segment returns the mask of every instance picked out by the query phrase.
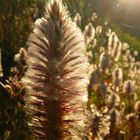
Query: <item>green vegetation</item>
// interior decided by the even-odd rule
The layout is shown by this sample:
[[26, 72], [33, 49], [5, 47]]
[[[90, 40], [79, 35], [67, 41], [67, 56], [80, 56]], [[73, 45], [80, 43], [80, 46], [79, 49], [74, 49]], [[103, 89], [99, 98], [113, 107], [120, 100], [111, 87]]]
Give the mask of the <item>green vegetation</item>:
[[[64, 0], [64, 2], [68, 7], [71, 16], [80, 27], [84, 35], [87, 48], [87, 53], [90, 64], [89, 71], [90, 83], [89, 90], [88, 111], [86, 115], [88, 118], [86, 122], [88, 126], [86, 133], [86, 138], [90, 140], [95, 138], [99, 139], [110, 140], [112, 137], [112, 140], [128, 140], [133, 139], [140, 140], [140, 61], [140, 41], [128, 33], [125, 33], [117, 24], [109, 23], [109, 25], [103, 23], [103, 17], [97, 17], [92, 6], [92, 0]], [[31, 130], [27, 124], [30, 120], [25, 112], [25, 93], [23, 85], [21, 83], [21, 79], [25, 74], [26, 69], [27, 71], [26, 56], [27, 47], [26, 43], [29, 35], [32, 31], [36, 19], [43, 16], [45, 0], [0, 0], [0, 74], [0, 140], [38, 140], [32, 133]], [[81, 21], [75, 16], [77, 12], [81, 14]]]
[[123, 31], [121, 29], [117, 24], [111, 24], [111, 28], [115, 31], [122, 42], [126, 42], [131, 46], [130, 49], [133, 50], [138, 50], [136, 51], [140, 52], [140, 42], [137, 38], [133, 36], [128, 33], [126, 33]]

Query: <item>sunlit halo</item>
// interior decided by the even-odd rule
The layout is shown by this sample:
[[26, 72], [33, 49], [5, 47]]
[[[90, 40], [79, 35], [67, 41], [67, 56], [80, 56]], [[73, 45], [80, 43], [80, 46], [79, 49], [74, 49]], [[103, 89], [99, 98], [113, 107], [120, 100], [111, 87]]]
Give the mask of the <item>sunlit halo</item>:
[[129, 5], [130, 7], [135, 5], [135, 6], [139, 4], [140, 4], [140, 0], [118, 0], [118, 4], [116, 5], [127, 5], [125, 6]]

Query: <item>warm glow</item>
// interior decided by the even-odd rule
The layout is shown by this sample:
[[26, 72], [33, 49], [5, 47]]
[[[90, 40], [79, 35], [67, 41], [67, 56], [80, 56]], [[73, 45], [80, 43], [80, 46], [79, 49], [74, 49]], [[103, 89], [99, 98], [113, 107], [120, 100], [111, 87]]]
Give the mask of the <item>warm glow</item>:
[[125, 6], [129, 7], [127, 6], [132, 7], [133, 7], [137, 8], [135, 7], [140, 5], [140, 0], [118, 0], [118, 4], [121, 6]]

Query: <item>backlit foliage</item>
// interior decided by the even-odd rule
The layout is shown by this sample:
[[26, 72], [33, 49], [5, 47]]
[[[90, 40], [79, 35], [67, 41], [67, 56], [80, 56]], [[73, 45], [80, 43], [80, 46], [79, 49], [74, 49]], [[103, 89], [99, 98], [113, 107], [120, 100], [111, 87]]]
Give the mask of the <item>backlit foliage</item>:
[[[109, 27], [107, 22], [98, 25], [98, 17], [96, 13], [92, 14], [90, 19], [85, 18], [86, 12], [81, 16], [82, 11], [76, 14], [72, 22], [65, 8], [56, 0], [54, 4], [50, 3], [46, 10], [44, 17], [40, 19], [36, 20], [41, 15], [43, 9], [39, 7], [44, 4], [43, 1], [28, 1], [24, 2], [19, 0], [9, 0], [9, 6], [13, 7], [8, 11], [9, 7], [0, 9], [4, 15], [0, 17], [0, 47], [0, 80], [0, 139], [9, 140], [25, 140], [52, 139], [56, 140], [68, 138], [74, 140], [140, 140], [140, 69], [139, 52], [131, 48], [129, 44], [120, 40], [117, 34]], [[30, 48], [26, 49], [25, 43], [34, 25], [33, 24], [36, 19], [35, 27], [26, 44]], [[88, 100], [87, 97], [87, 88], [88, 78], [90, 82], [88, 88]], [[76, 26], [74, 22], [83, 30], [83, 34]], [[82, 9], [87, 9], [81, 2]], [[1, 2], [4, 8], [5, 1], [3, 0]], [[86, 55], [88, 56], [89, 66], [88, 65]], [[89, 70], [87, 79], [87, 66]], [[7, 67], [10, 67], [9, 75]], [[75, 6], [80, 7], [77, 2]], [[73, 7], [69, 10], [74, 11]], [[70, 2], [74, 4], [75, 1]]]

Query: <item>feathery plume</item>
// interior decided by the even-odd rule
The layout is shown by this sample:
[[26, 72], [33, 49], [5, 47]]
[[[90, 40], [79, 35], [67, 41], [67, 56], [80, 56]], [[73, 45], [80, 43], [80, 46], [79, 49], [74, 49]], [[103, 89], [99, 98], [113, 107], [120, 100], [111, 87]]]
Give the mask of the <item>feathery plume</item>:
[[112, 54], [112, 50], [116, 47], [118, 40], [118, 38], [115, 32], [111, 32], [108, 39], [108, 47], [107, 45], [108, 49], [108, 54], [111, 55]]
[[131, 93], [135, 90], [136, 86], [135, 85], [135, 81], [129, 80], [128, 80], [124, 82], [123, 88], [123, 92], [126, 93]]
[[93, 23], [88, 23], [90, 24], [86, 25], [84, 33], [85, 37], [85, 40], [86, 44], [89, 44], [90, 40], [92, 40], [95, 36], [95, 29], [92, 24]]
[[109, 56], [106, 52], [102, 52], [100, 55], [99, 62], [99, 66], [101, 70], [101, 71], [106, 72], [107, 72], [110, 66], [110, 60]]
[[107, 97], [107, 102], [108, 106], [112, 108], [112, 107], [116, 107], [119, 106], [120, 100], [120, 99], [119, 95], [112, 93], [111, 92], [111, 96], [110, 94], [108, 98]]
[[88, 137], [90, 140], [94, 140], [98, 139], [99, 140], [103, 140], [104, 137], [108, 134], [109, 134], [110, 126], [110, 116], [106, 114], [102, 114], [95, 108], [96, 109], [92, 109], [93, 104], [92, 106], [91, 104], [91, 111], [87, 112], [87, 115], [88, 119], [86, 123], [89, 125], [86, 125], [90, 128], [87, 128], [88, 134], [89, 134]]
[[77, 12], [74, 18], [74, 20], [79, 27], [81, 26], [81, 15], [78, 13]]
[[109, 37], [108, 42], [108, 54], [113, 58], [114, 58], [115, 61], [118, 61], [119, 57], [120, 57], [122, 48], [122, 44], [119, 40], [116, 34], [117, 33], [112, 32]]
[[121, 115], [119, 111], [115, 108], [114, 108], [109, 111], [111, 118], [111, 127], [109, 128], [114, 129], [116, 128], [114, 127], [117, 127], [120, 123], [121, 125]]
[[116, 89], [116, 87], [120, 87], [122, 83], [123, 77], [123, 73], [121, 68], [117, 67], [113, 70], [112, 75], [112, 77], [113, 81], [112, 81], [115, 87]]
[[51, 140], [59, 140], [64, 139], [68, 137], [76, 135], [73, 129], [75, 125], [83, 125], [83, 111], [85, 108], [85, 104], [87, 101], [87, 96], [88, 74], [88, 60], [86, 54], [86, 50], [84, 42], [84, 38], [79, 28], [77, 28], [76, 23], [71, 20], [66, 9], [62, 4], [61, 0], [51, 0], [46, 8], [45, 17], [39, 19], [35, 22], [35, 26], [33, 32], [30, 36], [28, 42], [29, 47], [27, 54], [27, 59], [28, 69], [26, 74], [22, 81], [26, 89], [26, 111], [29, 115], [31, 119], [30, 126], [32, 127], [34, 134], [40, 138]]
[[121, 54], [122, 47], [122, 43], [119, 41], [118, 41], [116, 46], [112, 51], [111, 56], [115, 58], [113, 59], [116, 61], [118, 61]]

